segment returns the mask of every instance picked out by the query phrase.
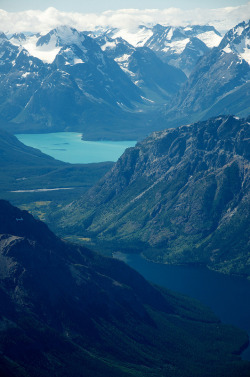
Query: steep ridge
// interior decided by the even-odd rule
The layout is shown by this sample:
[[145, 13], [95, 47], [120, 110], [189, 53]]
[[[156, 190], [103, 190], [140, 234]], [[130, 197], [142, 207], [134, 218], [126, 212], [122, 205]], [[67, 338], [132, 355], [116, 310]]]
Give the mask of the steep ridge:
[[122, 70], [126, 73], [133, 83], [141, 89], [143, 93], [144, 101], [154, 103], [159, 106], [160, 103], [164, 103], [171, 98], [179, 90], [181, 86], [187, 79], [185, 74], [179, 69], [163, 62], [154, 52], [154, 51], [146, 47], [134, 47], [121, 38], [112, 39], [112, 38], [106, 36], [96, 38], [102, 49], [112, 58], [118, 63]]
[[57, 217], [59, 231], [63, 233], [85, 235], [104, 248], [142, 253], [152, 260], [165, 263], [202, 263], [220, 271], [250, 276], [249, 253], [249, 238], [250, 232], [249, 223], [249, 166], [250, 136], [249, 118], [245, 120], [230, 116], [224, 116], [190, 125], [153, 133], [150, 137], [139, 143], [133, 148], [127, 149], [108, 174], [80, 200], [61, 210]]
[[[185, 74], [179, 69], [165, 63], [160, 60], [153, 51], [145, 47], [138, 47], [127, 59], [122, 61], [121, 67], [130, 74], [132, 80], [143, 92], [147, 99], [150, 99], [154, 101], [158, 104], [164, 100], [165, 102], [170, 99], [179, 90], [181, 86], [186, 80]], [[155, 101], [155, 96], [157, 96], [157, 101]]]
[[248, 377], [250, 368], [249, 362], [243, 362], [236, 354], [248, 343], [245, 333], [234, 328], [220, 324], [211, 312], [189, 299], [152, 286], [137, 273], [120, 261], [102, 257], [85, 248], [63, 242], [50, 231], [45, 224], [33, 218], [28, 212], [19, 210], [1, 199], [0, 204], [0, 348], [0, 372], [3, 377], [17, 376], [28, 377], [55, 375], [59, 377], [66, 376], [140, 376], [167, 376], [212, 376]]

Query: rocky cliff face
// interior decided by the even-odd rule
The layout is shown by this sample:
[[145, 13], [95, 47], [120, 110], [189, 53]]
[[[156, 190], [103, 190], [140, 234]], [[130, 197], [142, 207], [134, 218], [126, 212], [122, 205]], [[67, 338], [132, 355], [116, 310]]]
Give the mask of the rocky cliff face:
[[249, 163], [249, 120], [223, 116], [191, 125], [154, 133], [134, 148], [128, 149], [118, 161], [110, 172], [80, 201], [64, 209], [60, 216], [65, 216], [60, 224], [64, 232], [72, 232], [80, 234], [86, 234], [99, 242], [111, 242], [116, 249], [137, 250], [141, 251], [149, 258], [159, 262], [188, 263], [203, 263], [213, 268], [228, 272], [249, 275]]
[[[66, 243], [57, 238], [45, 225], [26, 212], [13, 207], [6, 201], [0, 200], [0, 375], [6, 377], [26, 377], [55, 375], [59, 377], [66, 376], [153, 376], [199, 376], [201, 372], [200, 359], [208, 365], [204, 376], [211, 376], [216, 369], [217, 375], [222, 377], [230, 371], [230, 376], [246, 376], [249, 369], [249, 363], [243, 362], [235, 354], [248, 342], [245, 333], [233, 328], [221, 325], [212, 313], [190, 300], [156, 288], [147, 283], [140, 275], [118, 260], [101, 257], [87, 249]], [[218, 341], [220, 350], [217, 356]], [[199, 352], [194, 350], [198, 344]]]

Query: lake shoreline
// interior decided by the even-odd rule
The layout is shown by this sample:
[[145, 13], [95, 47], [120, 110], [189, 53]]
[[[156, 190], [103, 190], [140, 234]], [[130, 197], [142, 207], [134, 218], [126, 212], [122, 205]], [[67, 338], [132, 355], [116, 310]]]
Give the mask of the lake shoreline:
[[143, 252], [135, 253], [125, 253], [121, 252], [117, 251], [119, 252], [113, 252], [112, 255], [113, 258], [119, 259], [119, 256], [116, 258], [116, 254], [120, 253], [126, 255], [135, 255], [135, 254], [140, 256], [148, 262], [162, 265], [177, 266], [185, 266], [202, 267], [214, 272], [220, 274], [227, 276], [236, 277], [245, 280], [250, 281], [250, 279], [245, 276], [245, 275], [230, 273], [226, 273], [226, 272], [214, 269], [210, 266], [204, 263], [198, 262], [175, 263], [167, 262], [159, 262], [152, 259], [150, 259], [143, 254]]
[[[181, 264], [177, 265], [169, 264], [164, 264], [147, 260], [143, 255], [135, 254], [126, 254], [121, 252], [117, 252], [112, 256], [121, 260], [137, 271], [147, 280], [171, 290], [188, 296], [198, 300], [211, 309], [216, 315], [222, 323], [232, 325], [241, 329], [247, 332], [250, 339], [250, 304], [249, 300], [250, 294], [250, 281], [239, 276], [223, 274], [217, 271], [212, 270], [204, 265], [192, 264]], [[250, 344], [248, 338], [248, 342], [242, 346], [238, 353], [243, 360], [250, 360]]]

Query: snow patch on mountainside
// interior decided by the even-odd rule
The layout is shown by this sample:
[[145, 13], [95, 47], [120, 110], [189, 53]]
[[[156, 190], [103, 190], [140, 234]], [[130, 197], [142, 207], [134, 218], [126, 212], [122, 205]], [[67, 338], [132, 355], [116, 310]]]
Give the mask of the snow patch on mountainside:
[[246, 38], [242, 40], [241, 43], [235, 45], [235, 48], [239, 56], [241, 56], [244, 60], [248, 62], [249, 66], [250, 64], [250, 38]]
[[[133, 72], [128, 69], [126, 64], [122, 65], [120, 65], [120, 67], [129, 77], [130, 75], [130, 77], [133, 82], [133, 78], [136, 76], [134, 72]], [[137, 85], [138, 84], [139, 84], [138, 80], [136, 84], [135, 82], [133, 83]]]
[[232, 29], [226, 34], [224, 39], [225, 41], [223, 47], [223, 51], [227, 53], [233, 52], [234, 54], [238, 55], [239, 59], [244, 59], [250, 66], [250, 20], [248, 23], [244, 22], [243, 22]]
[[47, 34], [42, 36], [38, 34], [30, 36], [26, 36], [25, 41], [21, 38], [12, 38], [11, 43], [17, 46], [21, 46], [29, 52], [29, 54], [43, 61], [43, 62], [51, 64], [61, 49], [62, 46], [69, 45], [76, 45], [80, 47], [85, 53], [86, 51], [81, 43], [86, 39], [84, 35], [76, 30], [67, 26], [60, 26], [53, 30]]
[[144, 46], [147, 40], [153, 35], [153, 31], [151, 29], [147, 28], [140, 28], [133, 31], [126, 29], [121, 29], [116, 31], [112, 38], [117, 38], [121, 37], [122, 38], [132, 45], [136, 47], [140, 47]]
[[124, 62], [125, 62], [129, 59], [130, 55], [129, 54], [125, 54], [120, 57], [114, 59], [118, 64]]
[[[65, 63], [66, 65], [70, 65], [72, 66], [78, 64], [82, 64], [86, 62], [81, 59], [75, 56], [74, 52], [69, 48], [67, 48], [63, 53], [66, 57], [67, 61]], [[86, 57], [86, 61], [88, 60]]]
[[188, 38], [185, 39], [177, 41], [169, 42], [171, 43], [165, 42], [165, 47], [163, 49], [164, 53], [165, 52], [171, 51], [172, 53], [181, 54], [184, 50], [187, 44], [189, 43], [190, 39]]
[[[26, 49], [29, 53], [31, 55], [41, 60], [46, 63], [52, 63], [54, 60], [59, 51], [60, 51], [61, 47], [56, 47], [55, 35], [53, 38], [51, 38], [49, 43], [41, 46], [37, 46], [37, 42], [40, 37], [41, 36], [34, 35], [33, 36], [26, 38], [26, 39], [23, 44], [22, 42], [22, 47]], [[20, 46], [21, 41], [16, 39], [10, 41], [15, 45]]]
[[20, 77], [25, 78], [32, 73], [28, 72], [24, 72], [26, 73], [22, 74], [23, 75]]
[[250, 66], [250, 39], [248, 38], [244, 38], [246, 39], [242, 39], [240, 43], [231, 45], [228, 43], [223, 49], [224, 52], [227, 53], [233, 53], [237, 54], [240, 59], [244, 59]]
[[199, 39], [207, 45], [207, 47], [211, 48], [216, 47], [219, 45], [222, 39], [222, 37], [212, 31], [208, 31], [197, 35], [198, 40]]
[[116, 42], [114, 41], [106, 41], [106, 42], [105, 44], [101, 46], [102, 51], [104, 51], [108, 48], [109, 49], [114, 49], [116, 46]]
[[228, 45], [222, 50], [226, 53], [232, 53], [232, 51], [229, 45]]

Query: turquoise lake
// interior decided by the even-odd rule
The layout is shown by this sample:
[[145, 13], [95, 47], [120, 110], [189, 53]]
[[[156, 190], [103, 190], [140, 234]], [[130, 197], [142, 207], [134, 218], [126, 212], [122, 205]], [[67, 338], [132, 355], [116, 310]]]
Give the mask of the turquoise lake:
[[72, 132], [60, 132], [56, 133], [36, 134], [16, 134], [15, 136], [24, 144], [41, 150], [42, 152], [62, 161], [72, 163], [94, 163], [108, 161], [117, 161], [120, 156], [122, 155], [126, 148], [135, 146], [136, 141], [83, 141], [80, 133]]

